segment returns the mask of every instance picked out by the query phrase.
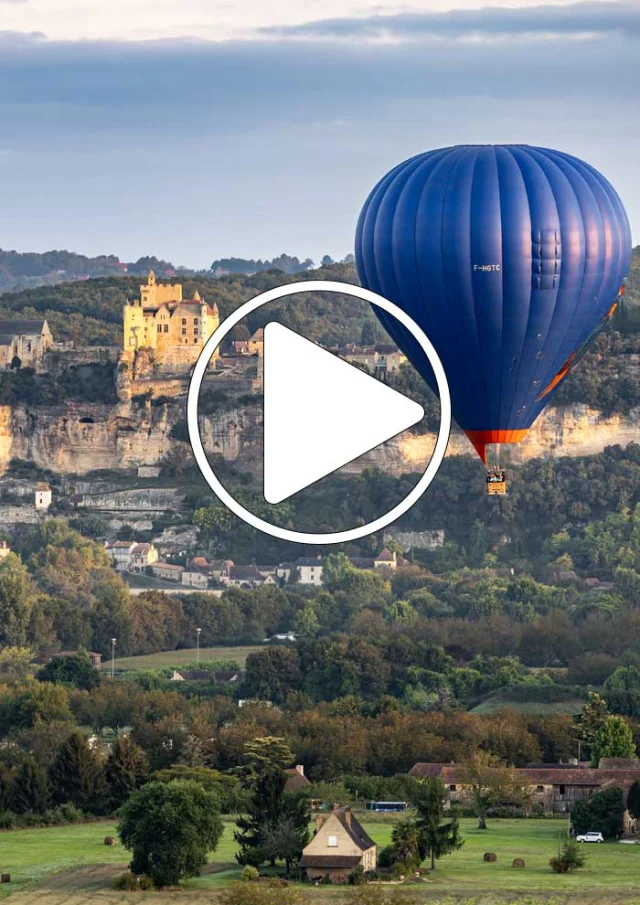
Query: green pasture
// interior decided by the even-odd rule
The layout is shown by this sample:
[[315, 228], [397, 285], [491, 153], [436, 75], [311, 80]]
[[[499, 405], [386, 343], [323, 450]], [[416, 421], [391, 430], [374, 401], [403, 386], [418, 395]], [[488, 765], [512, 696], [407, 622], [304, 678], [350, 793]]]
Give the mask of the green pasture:
[[[126, 670], [155, 669], [170, 666], [175, 668], [188, 664], [195, 663], [197, 659], [197, 648], [166, 651], [147, 655], [115, 659], [115, 670]], [[260, 648], [257, 644], [252, 646], [218, 647], [200, 647], [200, 661], [233, 661], [243, 668], [249, 655]], [[106, 660], [103, 667], [106, 671], [110, 668], [111, 662]]]
[[[462, 821], [463, 849], [439, 861], [436, 872], [419, 885], [406, 889], [408, 897], [419, 895], [418, 903], [499, 903], [534, 905], [541, 901], [566, 902], [631, 903], [640, 905], [640, 847], [615, 843], [585, 846], [588, 857], [586, 867], [572, 875], [557, 876], [551, 872], [548, 861], [556, 852], [567, 823], [557, 820], [491, 820], [487, 831], [478, 831], [474, 821], [466, 818]], [[95, 901], [108, 905], [131, 900], [131, 894], [115, 893], [111, 883], [125, 867], [129, 855], [120, 845], [105, 847], [104, 836], [117, 834], [113, 822], [0, 832], [0, 872], [11, 872], [12, 883], [0, 887], [0, 897], [16, 894], [16, 904], [57, 905]], [[239, 870], [234, 861], [233, 824], [227, 820], [223, 838], [204, 875], [185, 883], [183, 892], [135, 894], [135, 902], [159, 903], [162, 897], [174, 903], [216, 902], [215, 891], [239, 878]], [[348, 894], [342, 889], [304, 887], [304, 902], [348, 902]], [[376, 821], [368, 816], [362, 822], [380, 848], [390, 843], [393, 823]], [[496, 863], [483, 863], [484, 852], [496, 852]], [[524, 858], [526, 866], [523, 870], [511, 867], [514, 858]]]

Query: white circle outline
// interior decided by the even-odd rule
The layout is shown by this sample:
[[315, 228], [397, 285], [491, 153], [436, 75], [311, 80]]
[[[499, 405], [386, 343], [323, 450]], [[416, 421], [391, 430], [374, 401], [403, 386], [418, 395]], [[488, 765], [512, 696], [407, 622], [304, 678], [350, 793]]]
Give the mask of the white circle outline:
[[[397, 306], [383, 297], [362, 287], [336, 281], [313, 280], [292, 283], [269, 290], [244, 303], [220, 324], [205, 344], [196, 363], [190, 382], [187, 403], [187, 423], [191, 445], [198, 467], [209, 486], [223, 503], [239, 518], [254, 528], [282, 540], [305, 544], [328, 545], [358, 540], [386, 527], [407, 512], [425, 492], [437, 473], [445, 455], [451, 428], [451, 399], [446, 375], [439, 357], [426, 335], [410, 316]], [[274, 525], [262, 519], [239, 504], [224, 487], [214, 473], [204, 449], [198, 423], [198, 404], [200, 388], [212, 354], [236, 324], [260, 307], [272, 301], [302, 292], [321, 292], [339, 293], [359, 298], [382, 309], [395, 318], [414, 336], [427, 356], [435, 376], [440, 400], [441, 419], [437, 440], [432, 456], [424, 473], [416, 485], [404, 499], [387, 513], [362, 526], [337, 532], [322, 534], [300, 532]]]

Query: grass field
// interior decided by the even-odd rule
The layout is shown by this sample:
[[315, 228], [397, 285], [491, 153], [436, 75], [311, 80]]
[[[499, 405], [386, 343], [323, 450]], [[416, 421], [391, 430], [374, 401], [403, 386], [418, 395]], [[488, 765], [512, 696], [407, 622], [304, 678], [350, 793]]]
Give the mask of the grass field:
[[[153, 654], [115, 659], [115, 669], [120, 670], [154, 669], [168, 666], [177, 667], [189, 663], [195, 662], [197, 657], [197, 649], [193, 648], [160, 652]], [[257, 645], [251, 646], [225, 647], [216, 647], [200, 648], [200, 661], [235, 661], [240, 666], [244, 666], [248, 655], [261, 648]], [[110, 668], [110, 661], [105, 661], [104, 670]]]
[[[473, 820], [461, 821], [465, 845], [460, 851], [440, 860], [436, 873], [419, 886], [406, 887], [407, 904], [507, 905], [557, 905], [585, 903], [604, 905], [640, 905], [640, 847], [610, 843], [585, 847], [589, 858], [586, 867], [572, 875], [559, 876], [552, 874], [547, 861], [556, 853], [559, 837], [566, 825], [561, 821], [492, 820], [487, 831], [478, 831]], [[224, 836], [204, 876], [188, 881], [182, 891], [154, 893], [115, 893], [111, 883], [124, 870], [129, 854], [118, 845], [112, 848], [103, 846], [104, 835], [116, 835], [113, 824], [103, 823], [0, 833], [0, 871], [12, 873], [12, 884], [0, 886], [0, 896], [10, 895], [12, 905], [83, 905], [94, 902], [109, 905], [135, 901], [149, 905], [167, 901], [180, 905], [214, 905], [217, 891], [238, 879], [232, 824], [226, 823]], [[349, 903], [351, 892], [343, 889], [304, 887], [304, 905]], [[392, 823], [362, 821], [380, 847], [390, 842]], [[497, 863], [483, 863], [482, 854], [491, 850], [498, 855]], [[510, 866], [515, 857], [525, 858], [526, 868], [522, 871]]]

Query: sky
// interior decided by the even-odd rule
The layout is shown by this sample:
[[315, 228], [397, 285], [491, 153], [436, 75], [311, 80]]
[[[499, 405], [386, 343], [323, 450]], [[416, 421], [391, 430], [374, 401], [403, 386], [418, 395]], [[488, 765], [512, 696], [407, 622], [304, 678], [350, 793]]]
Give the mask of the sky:
[[0, 247], [28, 251], [65, 248], [90, 255], [112, 253], [127, 261], [150, 253], [189, 267], [208, 267], [215, 258], [234, 256], [267, 258], [284, 252], [318, 260], [324, 253], [340, 258], [352, 250], [357, 215], [371, 187], [394, 164], [423, 150], [461, 143], [527, 143], [559, 148], [587, 159], [614, 183], [629, 210], [636, 244], [640, 241], [640, 191], [636, 174], [640, 151], [640, 1], [534, 2], [530, 0], [411, 0], [397, 5], [357, 0], [246, 0], [242, 3], [189, 0], [0, 0]]

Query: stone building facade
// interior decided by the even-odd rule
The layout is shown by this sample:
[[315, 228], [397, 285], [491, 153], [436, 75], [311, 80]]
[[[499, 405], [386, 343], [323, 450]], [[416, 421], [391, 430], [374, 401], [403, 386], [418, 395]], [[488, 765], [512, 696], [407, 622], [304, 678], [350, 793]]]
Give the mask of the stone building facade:
[[0, 370], [11, 368], [19, 362], [19, 367], [36, 368], [41, 364], [45, 354], [53, 346], [53, 338], [46, 319], [0, 320]]
[[219, 325], [219, 313], [216, 305], [209, 306], [196, 291], [192, 299], [183, 299], [182, 285], [157, 283], [154, 272], [150, 272], [147, 284], [140, 286], [140, 298], [125, 303], [123, 315], [123, 354], [132, 360], [141, 349], [150, 350], [154, 363], [180, 367], [191, 365], [198, 357], [205, 343]]

